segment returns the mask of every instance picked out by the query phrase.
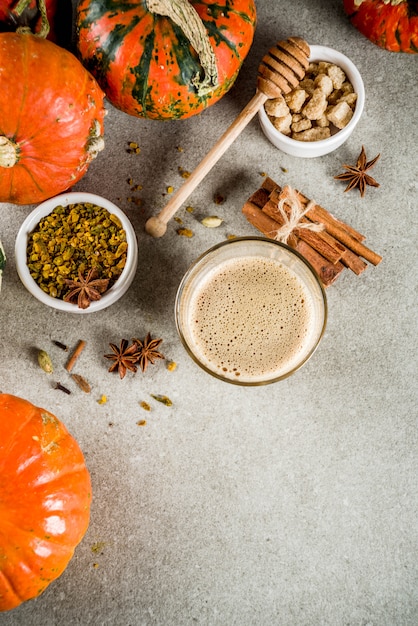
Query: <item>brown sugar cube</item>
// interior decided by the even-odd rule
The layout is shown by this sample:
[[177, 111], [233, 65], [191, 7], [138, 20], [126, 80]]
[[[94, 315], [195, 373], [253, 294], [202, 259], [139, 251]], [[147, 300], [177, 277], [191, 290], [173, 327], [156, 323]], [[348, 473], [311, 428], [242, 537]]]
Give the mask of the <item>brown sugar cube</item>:
[[268, 100], [265, 104], [265, 109], [268, 115], [275, 117], [282, 117], [286, 116], [289, 112], [289, 108], [283, 96], [279, 96], [279, 97]]
[[311, 142], [320, 140], [328, 138], [331, 135], [329, 127], [322, 128], [318, 127], [312, 127], [312, 128], [301, 132], [292, 134], [292, 138], [301, 141]]
[[330, 122], [334, 124], [338, 129], [342, 129], [348, 124], [351, 119], [353, 115], [353, 111], [347, 103], [343, 101], [338, 103], [332, 107], [328, 114], [328, 118]]

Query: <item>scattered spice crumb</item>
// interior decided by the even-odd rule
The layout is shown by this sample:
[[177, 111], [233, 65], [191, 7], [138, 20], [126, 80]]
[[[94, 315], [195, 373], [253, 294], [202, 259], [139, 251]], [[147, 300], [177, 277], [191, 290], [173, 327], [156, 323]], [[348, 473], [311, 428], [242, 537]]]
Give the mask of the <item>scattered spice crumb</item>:
[[127, 201], [136, 205], [137, 206], [142, 206], [143, 201], [141, 198], [129, 197], [128, 196]]
[[181, 146], [177, 146], [177, 151], [179, 152], [183, 152], [184, 150]]
[[137, 421], [137, 425], [140, 426], [145, 426], [147, 423], [145, 419], [140, 419], [142, 420]]
[[173, 361], [169, 361], [167, 364], [167, 370], [171, 372], [176, 370], [177, 367], [177, 363]]
[[151, 406], [145, 401], [141, 401], [139, 404], [143, 410], [149, 411], [151, 410]]
[[98, 568], [99, 566], [99, 564], [97, 563], [93, 563], [93, 568]]
[[105, 542], [95, 542], [91, 547], [91, 551], [95, 554], [102, 554], [105, 546], [106, 545]]
[[282, 167], [280, 168], [283, 173], [287, 173], [288, 171], [288, 169], [284, 167]]
[[227, 240], [231, 240], [236, 239], [236, 235], [234, 234], [228, 234], [227, 236]]
[[135, 142], [128, 142], [128, 146], [127, 151], [129, 154], [138, 154], [140, 153], [140, 149], [137, 143]]
[[192, 206], [188, 206], [187, 205], [186, 210], [188, 213], [192, 213], [194, 212], [194, 208]]
[[73, 379], [83, 392], [88, 393], [90, 393], [91, 389], [91, 385], [87, 382], [85, 378], [78, 374], [70, 374]]
[[114, 423], [113, 422], [109, 422], [108, 425], [111, 429], [114, 425]]
[[267, 176], [267, 173], [263, 171], [264, 172], [260, 172], [260, 176], [265, 177]]
[[166, 191], [169, 194], [173, 193], [174, 189], [174, 187], [170, 185], [171, 186], [167, 186]]
[[172, 406], [173, 403], [172, 402], [167, 396], [158, 394], [156, 395], [150, 394], [152, 398], [166, 406]]
[[218, 193], [217, 192], [214, 196], [214, 201], [217, 205], [221, 204], [225, 202], [225, 198], [222, 194]]
[[191, 173], [180, 166], [178, 167], [178, 171], [181, 177], [186, 179], [190, 177]]
[[179, 217], [174, 217], [174, 220], [179, 224], [183, 224], [183, 220]]
[[106, 395], [102, 395], [97, 401], [99, 405], [105, 404], [107, 401], [107, 397]]
[[190, 238], [193, 237], [193, 232], [191, 229], [185, 228], [178, 228], [177, 231], [178, 235], [188, 237]]

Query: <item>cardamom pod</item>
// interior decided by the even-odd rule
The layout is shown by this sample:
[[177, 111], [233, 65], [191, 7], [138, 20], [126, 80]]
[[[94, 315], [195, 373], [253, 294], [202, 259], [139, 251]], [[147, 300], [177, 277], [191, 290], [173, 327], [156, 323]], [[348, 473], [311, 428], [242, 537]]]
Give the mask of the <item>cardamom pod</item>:
[[44, 372], [48, 373], [48, 374], [53, 372], [53, 367], [51, 359], [47, 352], [41, 349], [38, 353], [38, 361], [39, 365]]
[[203, 218], [201, 222], [203, 226], [207, 227], [208, 228], [214, 228], [218, 227], [223, 223], [223, 219], [222, 219], [217, 216], [208, 216], [204, 218]]

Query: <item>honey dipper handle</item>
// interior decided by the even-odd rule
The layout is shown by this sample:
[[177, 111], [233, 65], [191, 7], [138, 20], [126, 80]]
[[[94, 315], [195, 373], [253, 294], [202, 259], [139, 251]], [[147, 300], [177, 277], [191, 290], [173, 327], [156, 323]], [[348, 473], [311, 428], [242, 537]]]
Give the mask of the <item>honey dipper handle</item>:
[[161, 210], [159, 214], [148, 219], [145, 225], [145, 229], [147, 233], [154, 237], [160, 237], [165, 234], [168, 222], [201, 181], [217, 162], [220, 158], [258, 111], [268, 98], [268, 96], [258, 90], [254, 96], [195, 169], [187, 180], [171, 198], [165, 207]]

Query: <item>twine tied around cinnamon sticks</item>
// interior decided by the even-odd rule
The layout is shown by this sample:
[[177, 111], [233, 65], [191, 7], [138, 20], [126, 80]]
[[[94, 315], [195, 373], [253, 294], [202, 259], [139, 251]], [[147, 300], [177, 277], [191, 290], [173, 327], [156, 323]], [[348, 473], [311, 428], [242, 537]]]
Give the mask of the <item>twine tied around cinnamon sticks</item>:
[[[377, 265], [383, 258], [364, 245], [365, 236], [346, 223], [338, 219], [322, 207], [305, 197], [302, 193], [287, 186], [282, 189], [277, 183], [267, 177], [260, 188], [245, 203], [242, 210], [248, 221], [252, 224], [266, 237], [287, 243], [301, 254], [314, 268], [324, 286], [327, 287], [333, 283], [346, 267], [359, 276], [367, 267], [367, 262]], [[295, 197], [299, 206], [295, 210]]]
[[316, 205], [311, 199], [304, 208], [295, 189], [287, 185], [283, 189], [281, 196], [277, 204], [277, 209], [282, 217], [283, 223], [281, 227], [276, 232], [274, 239], [283, 243], [288, 243], [290, 237], [296, 228], [301, 229], [307, 229], [317, 233], [325, 229], [324, 224], [307, 221], [302, 222], [302, 218]]

